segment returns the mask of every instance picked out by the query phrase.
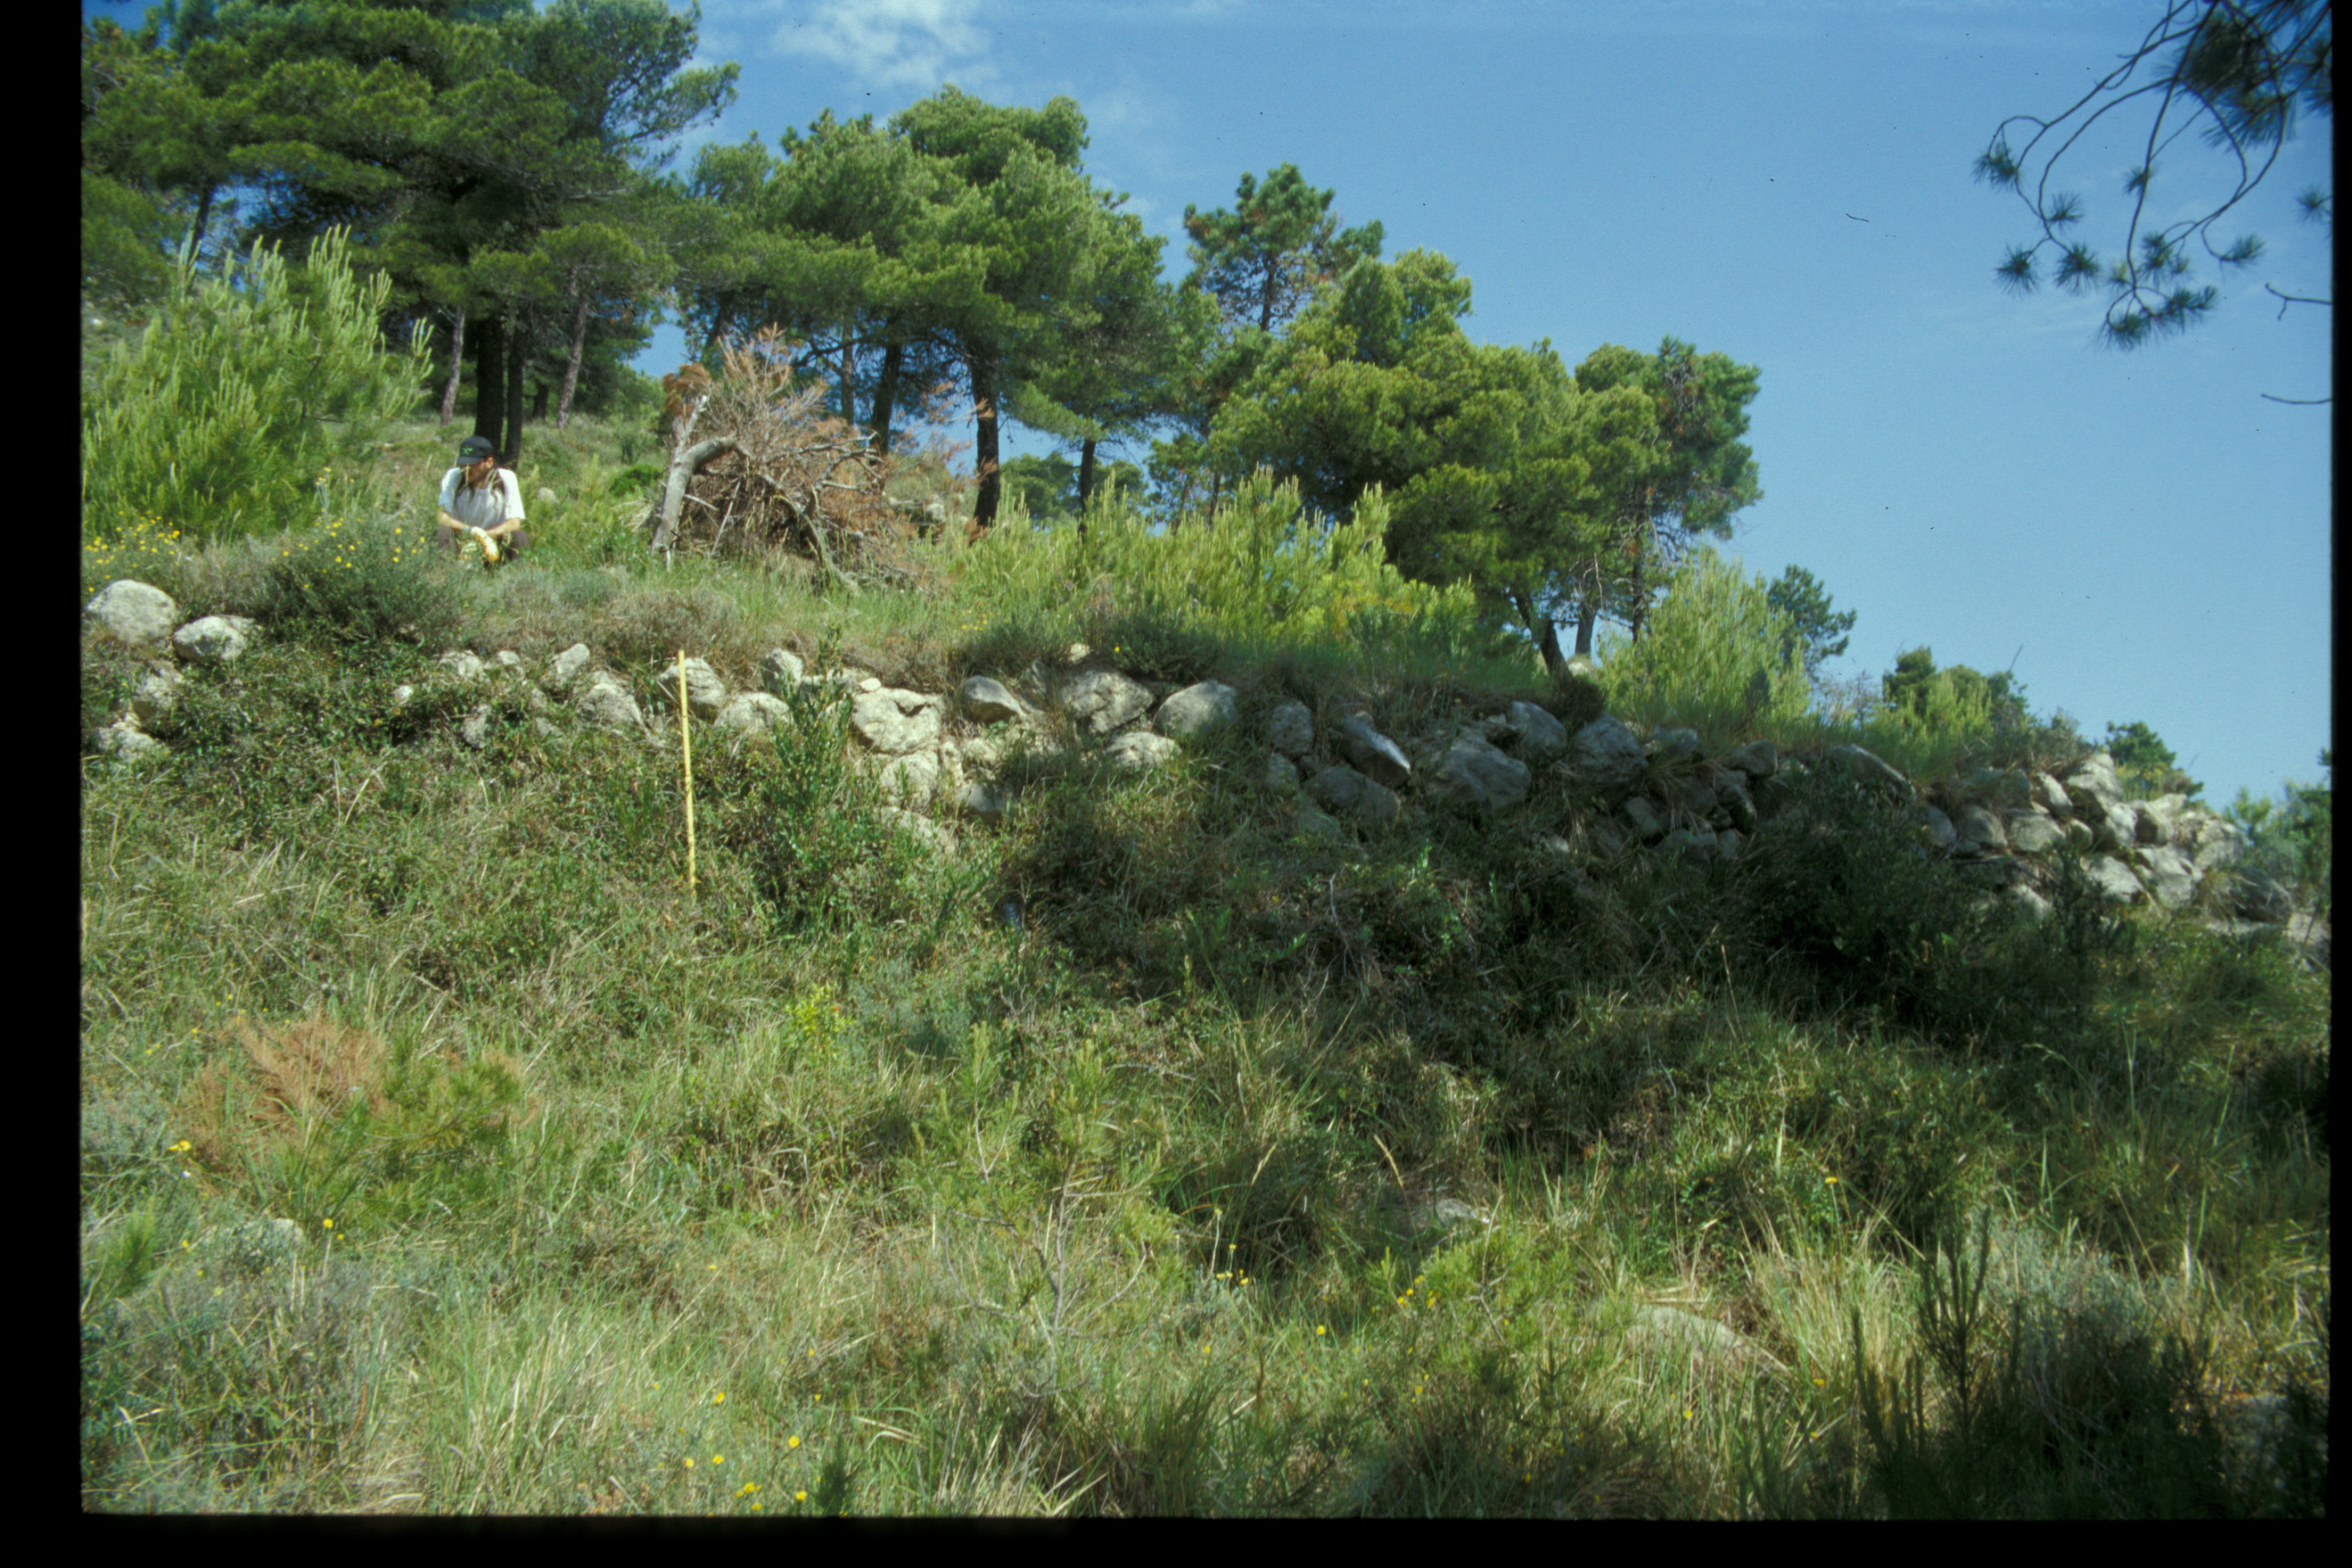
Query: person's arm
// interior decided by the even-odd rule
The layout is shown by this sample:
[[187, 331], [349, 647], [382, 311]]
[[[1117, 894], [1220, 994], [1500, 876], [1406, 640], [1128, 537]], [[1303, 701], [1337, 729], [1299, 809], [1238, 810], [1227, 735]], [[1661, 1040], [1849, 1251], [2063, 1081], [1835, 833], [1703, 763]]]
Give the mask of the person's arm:
[[486, 531], [494, 537], [505, 537], [522, 530], [525, 521], [519, 491], [519, 478], [511, 470], [501, 469], [499, 475], [500, 487], [504, 500], [507, 515], [501, 523]]

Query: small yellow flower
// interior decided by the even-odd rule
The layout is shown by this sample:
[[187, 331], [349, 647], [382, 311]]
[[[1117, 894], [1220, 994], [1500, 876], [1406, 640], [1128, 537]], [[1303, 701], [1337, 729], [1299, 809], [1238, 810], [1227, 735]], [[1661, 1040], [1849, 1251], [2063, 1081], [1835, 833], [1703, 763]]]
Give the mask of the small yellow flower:
[[725, 1396], [723, 1392], [718, 1392], [713, 1394], [712, 1402], [715, 1405], [723, 1402]]
[[683, 1460], [683, 1467], [688, 1470], [694, 1468], [695, 1462], [690, 1456]]
[[1316, 1331], [1318, 1337], [1321, 1337], [1325, 1335], [1327, 1331], [1326, 1326], [1318, 1324]]
[[805, 1502], [807, 1499], [807, 1493], [803, 1490], [801, 1491], [797, 1491], [795, 1495], [795, 1500], [801, 1502]]
[[796, 1435], [790, 1437], [788, 1441], [788, 1448], [796, 1449], [801, 1445], [801, 1439]]

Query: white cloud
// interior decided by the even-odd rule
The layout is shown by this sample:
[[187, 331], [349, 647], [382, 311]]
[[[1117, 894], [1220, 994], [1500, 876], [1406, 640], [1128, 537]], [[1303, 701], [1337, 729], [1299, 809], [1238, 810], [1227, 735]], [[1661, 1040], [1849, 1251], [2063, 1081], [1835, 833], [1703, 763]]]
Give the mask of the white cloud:
[[768, 35], [768, 42], [778, 52], [813, 57], [836, 64], [859, 80], [880, 85], [928, 88], [978, 61], [988, 49], [988, 30], [977, 21], [981, 0], [818, 0], [813, 6], [793, 5]]

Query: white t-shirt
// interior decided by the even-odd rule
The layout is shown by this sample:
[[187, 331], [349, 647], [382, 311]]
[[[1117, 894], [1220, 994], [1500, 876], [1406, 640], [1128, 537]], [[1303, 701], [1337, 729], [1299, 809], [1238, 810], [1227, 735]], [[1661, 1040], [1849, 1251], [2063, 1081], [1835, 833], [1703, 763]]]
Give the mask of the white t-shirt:
[[464, 469], [451, 467], [441, 480], [438, 506], [469, 526], [489, 529], [510, 520], [519, 522], [525, 519], [517, 478], [513, 470], [496, 469], [494, 484], [473, 490], [462, 489]]

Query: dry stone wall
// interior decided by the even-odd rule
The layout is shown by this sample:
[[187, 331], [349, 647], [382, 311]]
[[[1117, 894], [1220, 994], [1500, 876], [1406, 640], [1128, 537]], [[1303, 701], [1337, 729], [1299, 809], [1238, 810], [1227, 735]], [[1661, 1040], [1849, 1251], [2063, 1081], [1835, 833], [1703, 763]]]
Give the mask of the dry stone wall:
[[[957, 829], [999, 823], [1016, 801], [1005, 765], [1016, 755], [1089, 746], [1128, 768], [1165, 767], [1184, 748], [1240, 726], [1258, 750], [1252, 775], [1307, 835], [1336, 840], [1390, 831], [1416, 812], [1442, 811], [1499, 824], [1547, 780], [1567, 784], [1594, 809], [1596, 835], [1607, 851], [1739, 858], [1812, 769], [1834, 770], [1913, 812], [1925, 843], [1987, 891], [2047, 915], [2060, 852], [2075, 850], [2094, 889], [2117, 904], [2200, 905], [2209, 924], [2238, 933], [2280, 925], [2315, 963], [2328, 962], [2328, 926], [2275, 882], [2240, 868], [2247, 844], [2236, 825], [2179, 795], [2127, 799], [2111, 756], [2098, 752], [2057, 774], [1982, 768], [1921, 788], [1868, 749], [1847, 744], [1794, 756], [1760, 739], [1707, 757], [1695, 732], [1668, 725], [1645, 735], [1607, 715], [1571, 730], [1541, 705], [1521, 701], [1435, 731], [1396, 738], [1366, 709], [1343, 712], [1326, 723], [1297, 700], [1245, 712], [1236, 690], [1211, 680], [1175, 690], [1105, 667], [1080, 645], [1055, 668], [1034, 668], [1009, 680], [974, 676], [952, 694], [899, 689], [856, 667], [813, 674], [787, 648], [765, 655], [751, 689], [737, 690], [702, 659], [664, 668], [634, 682], [575, 643], [531, 671], [514, 652], [443, 654], [433, 678], [467, 684], [516, 681], [532, 723], [542, 734], [606, 735], [664, 745], [645, 702], [674, 715], [681, 700], [693, 719], [748, 744], [790, 720], [794, 697], [812, 690], [847, 693], [851, 732], [902, 825], [939, 848], [953, 849]], [[86, 635], [114, 639], [154, 661], [123, 713], [96, 735], [99, 753], [131, 766], [161, 756], [182, 666], [233, 664], [259, 633], [250, 621], [213, 616], [182, 623], [170, 597], [144, 584], [109, 583], [85, 607]], [[496, 705], [485, 700], [458, 726], [467, 745], [488, 744]], [[403, 705], [416, 694], [404, 685], [391, 699]]]

